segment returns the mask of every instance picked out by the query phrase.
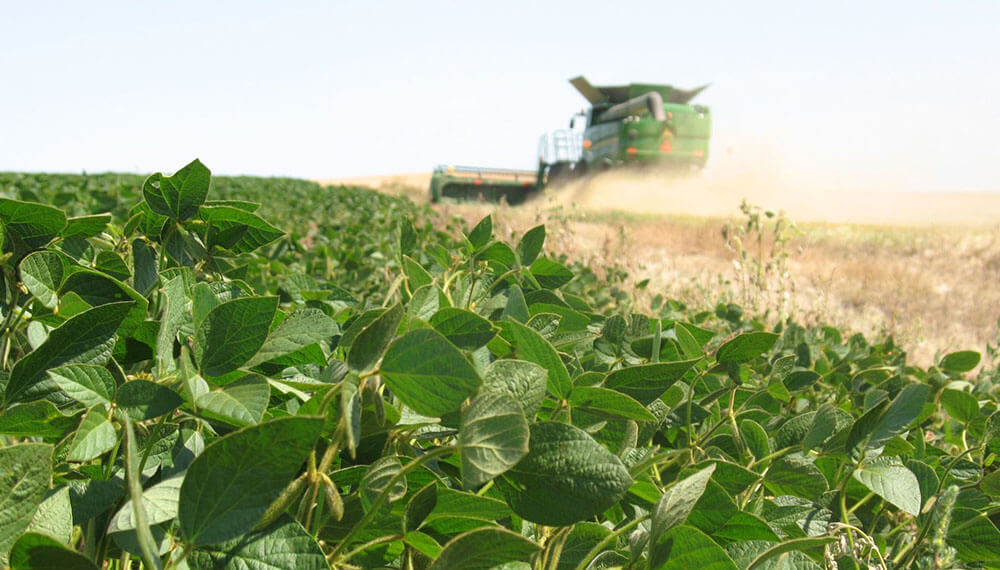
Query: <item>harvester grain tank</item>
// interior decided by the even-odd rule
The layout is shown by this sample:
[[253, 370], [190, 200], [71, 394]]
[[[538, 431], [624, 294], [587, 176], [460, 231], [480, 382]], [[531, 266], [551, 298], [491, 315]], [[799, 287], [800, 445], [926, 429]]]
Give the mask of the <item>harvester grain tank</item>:
[[711, 124], [710, 108], [690, 102], [708, 85], [689, 90], [682, 90], [669, 85], [636, 83], [619, 86], [594, 86], [580, 76], [569, 81], [591, 105], [586, 110], [571, 119], [570, 128], [547, 132], [540, 138], [538, 171], [510, 170], [471, 167], [439, 166], [433, 173], [430, 190], [432, 202], [447, 197], [461, 199], [505, 200], [517, 204], [547, 186], [602, 170], [629, 165], [651, 165], [681, 172], [700, 171], [707, 163]]

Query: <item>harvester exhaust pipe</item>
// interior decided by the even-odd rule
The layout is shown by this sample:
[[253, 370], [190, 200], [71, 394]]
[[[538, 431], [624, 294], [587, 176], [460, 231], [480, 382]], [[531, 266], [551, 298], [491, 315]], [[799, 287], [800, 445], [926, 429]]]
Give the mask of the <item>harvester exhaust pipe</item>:
[[666, 121], [666, 116], [663, 99], [659, 92], [652, 91], [619, 104], [613, 106], [604, 111], [600, 116], [600, 121], [607, 121], [618, 120], [633, 115], [639, 115], [647, 110], [656, 121]]

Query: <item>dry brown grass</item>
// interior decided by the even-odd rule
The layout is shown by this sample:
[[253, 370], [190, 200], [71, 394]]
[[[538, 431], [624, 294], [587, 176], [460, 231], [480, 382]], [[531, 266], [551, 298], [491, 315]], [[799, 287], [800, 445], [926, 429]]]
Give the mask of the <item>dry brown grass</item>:
[[[977, 195], [963, 203], [963, 195], [923, 197], [923, 203], [947, 202], [951, 224], [927, 225], [919, 216], [914, 225], [906, 225], [901, 217], [885, 220], [893, 225], [869, 225], [805, 221], [798, 224], [801, 234], [788, 245], [788, 274], [768, 276], [762, 288], [748, 292], [720, 230], [728, 223], [740, 223], [738, 197], [715, 197], [722, 202], [687, 213], [662, 213], [663, 208], [648, 207], [630, 198], [631, 212], [602, 209], [612, 192], [595, 201], [572, 189], [515, 207], [492, 204], [441, 204], [436, 208], [442, 218], [458, 216], [470, 225], [492, 212], [496, 234], [510, 240], [538, 223], [547, 223], [547, 250], [584, 262], [598, 271], [611, 266], [627, 270], [632, 281], [651, 280], [643, 299], [657, 293], [708, 309], [721, 300], [746, 303], [751, 293], [760, 293], [759, 310], [771, 309], [770, 318], [777, 318], [780, 309], [804, 324], [828, 324], [870, 336], [890, 334], [909, 351], [915, 364], [930, 365], [937, 354], [960, 349], [983, 350], [988, 342], [996, 344], [1000, 314], [1000, 209], [984, 212], [997, 199]], [[383, 177], [367, 180], [370, 186], [424, 201], [426, 176], [409, 175], [405, 178]], [[954, 223], [963, 209], [974, 211], [976, 224], [968, 227]], [[859, 218], [866, 221], [874, 210], [867, 208]], [[568, 198], [583, 198], [583, 207]], [[730, 217], [716, 215], [724, 209]]]

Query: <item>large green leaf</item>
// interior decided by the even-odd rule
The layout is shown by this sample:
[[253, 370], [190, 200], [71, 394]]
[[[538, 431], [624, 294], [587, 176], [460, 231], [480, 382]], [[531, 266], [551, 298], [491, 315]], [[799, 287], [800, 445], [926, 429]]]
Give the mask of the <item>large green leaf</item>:
[[387, 509], [390, 503], [403, 497], [407, 491], [407, 480], [401, 477], [397, 479], [396, 477], [403, 467], [399, 459], [394, 454], [379, 458], [369, 466], [361, 480], [359, 487], [361, 502], [366, 511], [372, 509], [381, 494], [386, 493], [386, 500], [381, 506]]
[[953, 509], [947, 540], [948, 544], [956, 549], [960, 558], [968, 562], [987, 562], [995, 565], [1000, 562], [1000, 551], [995, 546], [1000, 543], [1000, 531], [985, 513], [969, 508], [957, 507]]
[[502, 528], [481, 528], [458, 535], [446, 544], [438, 557], [431, 565], [429, 570], [489, 570], [509, 562], [520, 561], [528, 561], [529, 557], [540, 549], [537, 544], [518, 534]]
[[67, 219], [67, 223], [60, 235], [65, 238], [72, 237], [80, 237], [85, 238], [98, 236], [103, 233], [112, 219], [111, 215], [107, 213], [72, 217]]
[[188, 565], [192, 570], [324, 570], [330, 567], [317, 541], [297, 522], [286, 516], [282, 516], [272, 525], [264, 529], [253, 532], [241, 538], [228, 541], [213, 546], [200, 548], [192, 552], [187, 559]]
[[542, 422], [531, 425], [530, 432], [529, 453], [505, 475], [510, 483], [507, 490], [509, 504], [514, 511], [527, 520], [551, 526], [572, 524], [595, 516], [617, 503], [632, 484], [632, 478], [622, 462], [585, 432], [571, 425], [554, 422]]
[[772, 463], [765, 476], [764, 483], [775, 495], [791, 495], [809, 499], [817, 498], [828, 489], [828, 483], [822, 472], [806, 457], [797, 453], [787, 455], [776, 460]]
[[176, 369], [176, 361], [174, 357], [174, 347], [177, 336], [184, 324], [192, 319], [191, 313], [187, 306], [189, 301], [185, 293], [185, 278], [182, 274], [165, 281], [160, 290], [161, 298], [160, 326], [157, 334], [155, 355], [157, 375], [161, 377], [166, 376]]
[[49, 376], [63, 392], [86, 407], [109, 403], [113, 400], [116, 389], [115, 381], [108, 369], [102, 366], [87, 364], [71, 364], [49, 369]]
[[59, 439], [78, 425], [79, 419], [73, 415], [68, 416], [59, 411], [53, 403], [43, 400], [14, 406], [0, 413], [0, 434], [23, 437], [35, 437]]
[[211, 309], [198, 326], [195, 337], [195, 354], [200, 366], [200, 370], [207, 376], [220, 376], [233, 371], [247, 363], [262, 347], [268, 335], [270, 324], [277, 308], [278, 297], [245, 297], [227, 301]]
[[0, 197], [0, 221], [3, 225], [8, 239], [16, 244], [23, 244], [26, 250], [39, 249], [58, 236], [66, 225], [67, 218], [63, 211], [54, 207], [32, 202], [24, 202]]
[[651, 547], [652, 552], [649, 566], [651, 570], [685, 570], [689, 569], [708, 570], [736, 570], [737, 567], [725, 550], [697, 528], [681, 525], [674, 528], [662, 535]]
[[242, 426], [258, 423], [266, 410], [270, 395], [270, 386], [265, 378], [257, 374], [249, 374], [224, 386], [196, 396], [195, 404], [202, 412], [237, 426]]
[[489, 392], [498, 392], [510, 395], [522, 408], [526, 417], [529, 421], [534, 419], [540, 409], [546, 394], [547, 371], [542, 367], [532, 362], [512, 359], [505, 359], [492, 362], [487, 368], [483, 377], [483, 384], [480, 390], [480, 395]]
[[44, 534], [31, 532], [23, 535], [14, 544], [10, 551], [10, 570], [97, 570], [97, 566], [86, 556], [68, 548], [55, 539]]
[[574, 275], [568, 268], [559, 263], [544, 257], [540, 257], [533, 262], [530, 267], [531, 274], [541, 286], [547, 289], [556, 289], [571, 281]]
[[60, 289], [60, 297], [73, 292], [91, 306], [95, 307], [111, 303], [118, 303], [131, 300], [132, 304], [128, 315], [120, 327], [129, 332], [145, 319], [148, 302], [142, 295], [124, 283], [104, 273], [90, 270], [78, 270], [66, 277]]
[[526, 232], [519, 241], [516, 248], [517, 255], [522, 266], [530, 266], [537, 258], [542, 249], [546, 235], [545, 225], [538, 225]]
[[159, 172], [148, 177], [143, 184], [142, 190], [146, 202], [152, 211], [175, 220], [183, 220], [193, 217], [205, 200], [209, 189], [211, 178], [210, 170], [196, 159], [179, 170], [172, 176], [166, 177]]
[[424, 416], [438, 417], [456, 410], [469, 397], [475, 394], [481, 383], [480, 377], [461, 351], [434, 329], [419, 329], [410, 332], [394, 341], [388, 348], [381, 366], [381, 372], [387, 385], [402, 402]]
[[42, 501], [51, 480], [53, 448], [49, 444], [25, 443], [16, 446], [0, 448], [0, 566], [8, 562], [7, 556], [11, 546], [31, 522], [33, 513]]
[[71, 545], [74, 522], [70, 493], [70, 487], [64, 486], [47, 496], [38, 507], [34, 514], [27, 530], [31, 532], [38, 532], [57, 539], [64, 545]]
[[107, 417], [107, 412], [99, 405], [89, 410], [83, 418], [72, 441], [66, 458], [70, 461], [86, 462], [96, 458], [112, 449], [118, 440], [114, 427]]
[[605, 386], [631, 396], [646, 406], [659, 397], [689, 370], [700, 359], [692, 359], [683, 361], [640, 365], [623, 368], [609, 373], [603, 382]]
[[638, 421], [657, 421], [656, 417], [640, 403], [628, 395], [608, 388], [585, 386], [573, 388], [569, 400], [573, 409], [609, 419], [630, 419]]
[[854, 478], [876, 494], [905, 512], [915, 516], [919, 514], [922, 505], [920, 486], [916, 476], [895, 457], [879, 457], [865, 464], [853, 473]]
[[462, 422], [458, 438], [461, 460], [462, 483], [467, 488], [477, 487], [505, 472], [528, 453], [529, 428], [521, 406], [510, 395], [499, 392], [486, 392], [473, 399], [462, 414]]
[[226, 249], [236, 254], [249, 253], [282, 237], [285, 233], [269, 223], [258, 215], [236, 207], [223, 205], [200, 207], [199, 216], [211, 226], [212, 230], [209, 243]]
[[58, 302], [58, 292], [64, 278], [66, 268], [68, 264], [64, 255], [53, 251], [38, 251], [27, 256], [21, 261], [20, 268], [21, 279], [28, 291], [33, 295], [45, 306], [49, 308], [55, 308]]
[[742, 364], [750, 361], [771, 349], [780, 337], [774, 333], [760, 332], [751, 332], [742, 334], [723, 344], [716, 353], [716, 360], [720, 363]]
[[[143, 491], [142, 496], [142, 502], [148, 525], [154, 525], [172, 520], [177, 516], [180, 493], [183, 477], [176, 476], [162, 481]], [[112, 533], [135, 530], [136, 526], [135, 511], [132, 501], [128, 500], [111, 519], [107, 532]]]
[[337, 322], [318, 309], [307, 308], [292, 315], [283, 321], [269, 333], [264, 343], [260, 349], [246, 365], [250, 367], [287, 355], [318, 342], [327, 341], [340, 331]]
[[492, 236], [492, 220], [491, 215], [487, 215], [478, 222], [476, 226], [467, 234], [467, 238], [472, 246], [473, 250], [478, 250], [487, 244]]
[[496, 330], [489, 321], [470, 311], [457, 308], [443, 308], [434, 314], [429, 322], [434, 328], [444, 335], [447, 339], [460, 348], [468, 350], [474, 350], [486, 345], [496, 334]]
[[[45, 342], [36, 349], [15, 363], [5, 393], [6, 403], [39, 399], [60, 391], [54, 381], [46, 378], [49, 369], [66, 364], [78, 363], [103, 365], [107, 363], [115, 343], [115, 332], [127, 315], [133, 302], [107, 304], [87, 310], [69, 319], [51, 332]], [[64, 395], [59, 401], [68, 401]]]
[[930, 386], [923, 384], [909, 384], [894, 398], [876, 426], [868, 443], [869, 448], [881, 447], [892, 438], [905, 432], [911, 423], [919, 417], [930, 393]]
[[980, 352], [970, 351], [959, 351], [947, 354], [941, 361], [940, 367], [948, 372], [957, 373], [967, 372], [973, 369], [979, 364], [981, 357]]
[[676, 526], [683, 524], [703, 494], [716, 466], [713, 464], [679, 481], [665, 491], [657, 503], [652, 515], [650, 530], [650, 544], [654, 546], [662, 535]]
[[572, 386], [568, 371], [565, 364], [551, 343], [531, 328], [511, 320], [503, 322], [503, 327], [511, 333], [514, 339], [517, 356], [525, 360], [533, 362], [548, 370], [547, 391], [557, 398], [562, 399], [567, 397]]
[[190, 465], [181, 488], [178, 518], [185, 540], [196, 545], [209, 545], [232, 539], [251, 530], [271, 503], [278, 497], [299, 470], [320, 434], [324, 421], [318, 418], [286, 417], [247, 427], [211, 442]]
[[172, 411], [181, 405], [183, 400], [179, 394], [167, 387], [150, 381], [137, 379], [126, 382], [119, 387], [115, 403], [135, 421], [144, 421], [162, 416]]
[[940, 396], [940, 403], [947, 413], [953, 418], [963, 423], [967, 423], [979, 416], [979, 403], [975, 396], [963, 391], [951, 389], [944, 389]]
[[376, 317], [355, 335], [348, 354], [347, 363], [352, 370], [359, 373], [366, 372], [375, 366], [395, 336], [403, 315], [402, 305], [396, 304]]

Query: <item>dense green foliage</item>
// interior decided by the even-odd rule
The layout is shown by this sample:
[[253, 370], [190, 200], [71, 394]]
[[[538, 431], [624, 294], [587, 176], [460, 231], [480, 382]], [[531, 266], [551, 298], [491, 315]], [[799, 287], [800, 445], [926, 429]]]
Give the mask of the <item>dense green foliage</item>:
[[910, 366], [900, 346], [788, 322], [769, 328], [730, 304], [699, 313], [675, 301], [657, 301], [654, 314], [631, 313], [627, 290], [610, 293], [592, 271], [546, 255], [544, 226], [509, 244], [494, 238], [489, 216], [470, 230], [432, 227], [430, 211], [371, 191], [280, 179], [216, 178], [197, 160], [169, 177], [0, 174], [3, 252], [0, 291], [0, 563], [15, 568], [378, 568], [454, 569], [999, 567], [1000, 423], [997, 364], [972, 351], [948, 354], [929, 370]]

